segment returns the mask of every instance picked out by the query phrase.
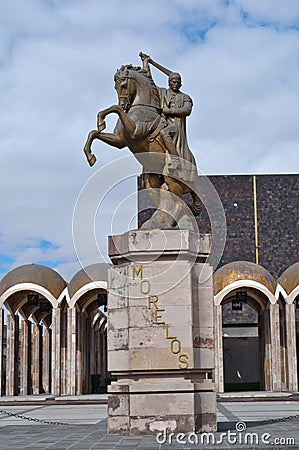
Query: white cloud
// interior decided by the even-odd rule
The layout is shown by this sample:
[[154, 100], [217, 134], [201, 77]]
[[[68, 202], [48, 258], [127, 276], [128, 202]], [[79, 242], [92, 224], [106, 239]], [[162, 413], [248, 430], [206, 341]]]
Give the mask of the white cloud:
[[294, 26], [298, 28], [299, 14], [298, 4], [297, 0], [288, 0], [283, 2], [280, 0], [265, 0], [261, 1], [243, 0], [238, 0], [235, 4], [240, 6], [244, 12], [248, 14], [248, 20], [257, 21], [263, 24], [268, 24], [280, 27], [287, 27]]
[[[82, 151], [87, 134], [95, 125], [97, 111], [117, 102], [113, 84], [113, 75], [118, 66], [129, 62], [139, 64], [138, 52], [142, 50], [167, 67], [182, 72], [185, 91], [194, 99], [194, 111], [188, 122], [189, 141], [198, 161], [199, 168], [206, 173], [298, 172], [299, 62], [299, 5], [297, 1], [259, 0], [212, 1], [206, 0], [174, 0], [170, 2], [153, 1], [149, 2], [113, 0], [104, 4], [94, 0], [75, 0], [71, 2], [27, 0], [11, 0], [0, 5], [0, 19], [1, 151], [0, 204], [1, 212], [0, 235], [0, 253], [14, 260], [13, 265], [41, 260], [53, 262], [67, 279], [78, 266], [72, 244], [72, 213], [79, 192], [91, 174], [104, 164], [126, 154], [128, 150], [119, 151], [99, 142], [93, 143], [98, 159], [97, 167], [89, 168]], [[104, 239], [110, 224], [108, 203], [101, 217], [104, 222], [100, 239]], [[157, 85], [167, 85], [166, 77], [153, 70]], [[123, 190], [125, 195], [134, 192], [133, 184]], [[51, 242], [54, 247], [42, 248], [42, 240]], [[109, 130], [114, 127], [114, 116], [107, 120]]]

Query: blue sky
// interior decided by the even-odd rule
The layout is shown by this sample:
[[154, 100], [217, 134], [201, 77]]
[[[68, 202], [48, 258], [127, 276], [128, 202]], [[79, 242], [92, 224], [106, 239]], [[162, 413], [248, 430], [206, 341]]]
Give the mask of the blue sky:
[[[160, 1], [114, 0], [107, 2], [91, 0], [11, 0], [0, 3], [0, 58], [1, 114], [0, 126], [1, 146], [0, 209], [0, 276], [19, 264], [37, 262], [55, 267], [68, 280], [80, 267], [73, 247], [72, 234], [73, 210], [82, 187], [98, 169], [121, 156], [129, 155], [128, 150], [118, 151], [98, 142], [93, 145], [99, 162], [92, 168], [87, 165], [82, 150], [87, 134], [95, 126], [96, 112], [117, 102], [113, 84], [113, 74], [120, 65], [127, 63], [139, 64], [138, 51], [149, 53], [154, 59], [172, 70], [179, 71], [183, 77], [183, 90], [193, 98], [194, 108], [188, 123], [188, 138], [199, 168], [204, 174], [253, 173], [298, 173], [299, 93], [299, 2], [295, 0], [178, 0]], [[99, 210], [95, 220], [97, 240], [103, 254], [107, 253], [106, 235], [111, 231], [110, 222], [114, 211], [121, 200], [134, 193], [137, 181], [133, 178], [111, 192]], [[159, 86], [167, 86], [167, 78], [154, 69], [153, 76]], [[124, 217], [123, 224], [118, 225], [119, 232], [126, 230], [130, 217]], [[107, 122], [109, 129], [113, 129], [115, 117], [111, 116]]]

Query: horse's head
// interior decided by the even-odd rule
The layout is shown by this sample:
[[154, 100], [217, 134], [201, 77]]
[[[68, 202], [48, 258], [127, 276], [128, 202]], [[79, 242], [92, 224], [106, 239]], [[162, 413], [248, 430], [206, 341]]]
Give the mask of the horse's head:
[[130, 69], [131, 65], [121, 66], [121, 67], [116, 73], [114, 77], [115, 85], [116, 90], [118, 95], [119, 105], [124, 111], [128, 111], [132, 105], [136, 92], [135, 83], [132, 82], [132, 74]]

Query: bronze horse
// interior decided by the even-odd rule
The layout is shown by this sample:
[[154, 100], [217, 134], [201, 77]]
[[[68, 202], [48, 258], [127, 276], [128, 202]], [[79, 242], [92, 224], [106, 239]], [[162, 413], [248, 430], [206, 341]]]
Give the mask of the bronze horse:
[[[167, 126], [166, 120], [162, 117], [161, 112], [159, 93], [152, 79], [147, 74], [145, 70], [131, 65], [124, 65], [114, 75], [115, 86], [118, 96], [119, 103], [99, 112], [97, 116], [97, 122], [98, 130], [90, 131], [84, 148], [84, 152], [90, 165], [95, 165], [96, 157], [91, 151], [91, 146], [94, 139], [98, 139], [112, 146], [120, 149], [127, 146], [137, 159], [145, 166], [141, 157], [148, 154], [150, 163], [146, 163], [144, 180], [144, 184], [147, 189], [160, 189], [168, 191], [181, 199], [185, 193], [191, 193], [193, 202], [189, 206], [194, 215], [198, 215], [202, 207], [201, 201], [190, 186], [181, 181], [179, 169], [164, 171], [167, 164], [167, 152], [163, 141], [159, 135], [161, 129]], [[182, 213], [182, 201], [176, 203], [172, 211], [167, 214], [160, 213], [145, 223], [144, 227], [175, 228]], [[105, 128], [105, 116], [114, 112], [119, 116], [113, 133], [102, 132]], [[159, 159], [157, 154], [161, 155]]]

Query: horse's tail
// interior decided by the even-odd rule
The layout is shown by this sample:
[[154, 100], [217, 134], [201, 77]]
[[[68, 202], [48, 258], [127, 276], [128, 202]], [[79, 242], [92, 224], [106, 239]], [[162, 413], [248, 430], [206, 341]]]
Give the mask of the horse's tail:
[[196, 193], [192, 190], [191, 193], [193, 201], [193, 203], [189, 205], [191, 210], [194, 215], [194, 216], [198, 216], [202, 210], [203, 206], [203, 205], [200, 199]]

